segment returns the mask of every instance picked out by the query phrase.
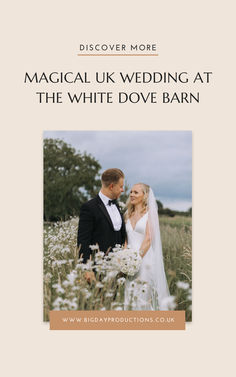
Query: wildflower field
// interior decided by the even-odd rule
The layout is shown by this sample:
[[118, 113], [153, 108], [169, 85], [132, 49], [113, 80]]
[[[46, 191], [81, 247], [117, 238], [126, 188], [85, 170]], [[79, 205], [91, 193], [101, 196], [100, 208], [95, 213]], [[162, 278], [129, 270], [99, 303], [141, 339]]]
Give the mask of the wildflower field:
[[[124, 310], [124, 288], [125, 276], [119, 274], [115, 275], [109, 267], [109, 261], [102, 251], [94, 250], [94, 256], [96, 264], [96, 280], [89, 282], [84, 278], [85, 270], [93, 270], [93, 261], [89, 261], [85, 266], [78, 257], [78, 250], [76, 246], [78, 223], [78, 219], [73, 218], [68, 221], [49, 224], [45, 224], [44, 229], [44, 321], [49, 321], [49, 310]], [[186, 310], [186, 321], [191, 321], [192, 283], [192, 221], [190, 217], [179, 216], [171, 217], [160, 216], [160, 227], [165, 267], [167, 278], [171, 296], [167, 307], [171, 310]], [[132, 310], [132, 301], [130, 309]]]

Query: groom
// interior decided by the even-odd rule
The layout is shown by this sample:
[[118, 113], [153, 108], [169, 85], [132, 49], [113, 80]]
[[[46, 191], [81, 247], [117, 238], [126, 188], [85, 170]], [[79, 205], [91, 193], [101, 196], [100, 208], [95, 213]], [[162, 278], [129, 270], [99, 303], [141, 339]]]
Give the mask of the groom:
[[83, 257], [83, 262], [86, 263], [92, 253], [90, 246], [98, 244], [100, 250], [105, 252], [112, 249], [117, 244], [124, 244], [126, 236], [124, 220], [117, 205], [116, 201], [124, 190], [123, 188], [124, 184], [124, 173], [119, 169], [114, 168], [104, 171], [101, 178], [102, 186], [98, 195], [81, 206], [79, 223], [77, 244], [80, 248], [79, 255]]

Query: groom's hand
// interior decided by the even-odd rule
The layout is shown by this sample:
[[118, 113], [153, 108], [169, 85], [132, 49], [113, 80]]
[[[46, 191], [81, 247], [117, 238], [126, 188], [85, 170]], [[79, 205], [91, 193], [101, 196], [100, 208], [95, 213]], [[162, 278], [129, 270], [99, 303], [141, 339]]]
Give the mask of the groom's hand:
[[91, 283], [93, 281], [97, 282], [96, 281], [95, 275], [93, 271], [86, 271], [84, 276], [88, 283]]

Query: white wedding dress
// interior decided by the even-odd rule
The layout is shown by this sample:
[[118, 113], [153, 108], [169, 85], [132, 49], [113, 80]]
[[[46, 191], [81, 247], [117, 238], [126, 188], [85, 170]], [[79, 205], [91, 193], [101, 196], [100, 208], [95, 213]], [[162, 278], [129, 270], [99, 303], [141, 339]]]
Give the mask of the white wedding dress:
[[[153, 250], [151, 246], [142, 259], [142, 263], [139, 272], [135, 276], [126, 278], [125, 291], [124, 310], [155, 310], [153, 302], [154, 298], [153, 281]], [[129, 219], [126, 224], [126, 230], [127, 234], [128, 246], [135, 250], [140, 250], [141, 245], [145, 237], [146, 228], [148, 217], [148, 212], [137, 221], [134, 230]]]

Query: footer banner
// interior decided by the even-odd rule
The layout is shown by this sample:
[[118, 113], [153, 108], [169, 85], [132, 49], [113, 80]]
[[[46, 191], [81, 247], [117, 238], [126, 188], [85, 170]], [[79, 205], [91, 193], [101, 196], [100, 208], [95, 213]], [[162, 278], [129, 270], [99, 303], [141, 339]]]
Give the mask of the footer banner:
[[50, 330], [185, 330], [185, 311], [50, 311]]

